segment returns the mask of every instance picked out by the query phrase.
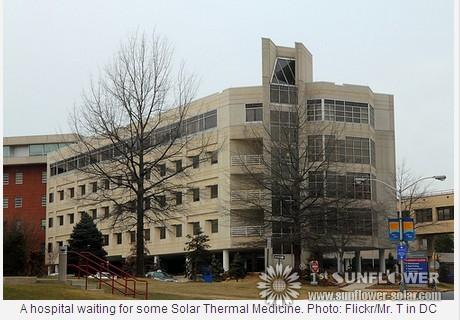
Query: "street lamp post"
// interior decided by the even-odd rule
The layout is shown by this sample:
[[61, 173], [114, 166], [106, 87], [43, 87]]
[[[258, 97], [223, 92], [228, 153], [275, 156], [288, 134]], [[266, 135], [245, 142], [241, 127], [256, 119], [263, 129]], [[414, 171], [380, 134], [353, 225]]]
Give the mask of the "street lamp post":
[[[398, 216], [399, 224], [399, 242], [400, 246], [406, 245], [404, 238], [403, 232], [402, 201], [402, 195], [404, 191], [415, 185], [423, 180], [433, 179], [443, 181], [446, 179], [446, 175], [439, 175], [435, 176], [430, 176], [421, 178], [417, 180], [411, 184], [402, 188], [403, 187], [396, 188], [389, 184], [381, 180], [373, 178], [355, 178], [355, 183], [362, 183], [365, 181], [375, 181], [380, 183], [384, 185], [390, 189], [396, 192], [396, 194], [399, 204]], [[401, 292], [405, 290], [404, 267], [404, 263], [402, 257], [400, 260], [401, 275], [400, 288]]]

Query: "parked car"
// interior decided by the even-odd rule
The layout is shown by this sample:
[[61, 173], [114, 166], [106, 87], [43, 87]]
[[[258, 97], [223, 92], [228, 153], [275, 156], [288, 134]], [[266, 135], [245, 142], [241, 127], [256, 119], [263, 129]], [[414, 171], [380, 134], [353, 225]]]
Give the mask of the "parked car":
[[145, 277], [155, 279], [153, 280], [157, 280], [167, 282], [177, 282], [177, 280], [173, 277], [167, 273], [163, 271], [159, 270], [155, 271], [148, 272], [145, 276]]
[[108, 272], [97, 272], [97, 273], [93, 275], [89, 275], [88, 278], [95, 279], [111, 279], [112, 277], [110, 273]]

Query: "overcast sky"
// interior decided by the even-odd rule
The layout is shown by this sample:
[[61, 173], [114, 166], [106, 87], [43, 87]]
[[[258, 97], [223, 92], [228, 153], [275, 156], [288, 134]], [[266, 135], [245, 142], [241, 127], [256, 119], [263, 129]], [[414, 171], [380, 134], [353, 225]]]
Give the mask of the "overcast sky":
[[453, 5], [451, 0], [315, 1], [132, 1], [50, 1], [44, 0], [36, 1], [6, 0], [4, 4], [4, 99], [4, 136], [69, 132], [66, 120], [69, 111], [79, 100], [82, 90], [87, 88], [90, 77], [109, 61], [123, 39], [137, 30], [149, 32], [154, 28], [168, 39], [175, 49], [175, 59], [184, 60], [192, 72], [196, 73], [200, 80], [199, 96], [205, 96], [232, 87], [261, 84], [261, 37], [269, 37], [278, 45], [293, 46], [295, 41], [304, 43], [313, 55], [314, 80], [367, 85], [377, 92], [393, 94], [395, 99], [397, 162], [405, 161], [416, 176], [445, 174], [450, 178], [445, 182], [432, 184], [432, 190], [453, 188]]

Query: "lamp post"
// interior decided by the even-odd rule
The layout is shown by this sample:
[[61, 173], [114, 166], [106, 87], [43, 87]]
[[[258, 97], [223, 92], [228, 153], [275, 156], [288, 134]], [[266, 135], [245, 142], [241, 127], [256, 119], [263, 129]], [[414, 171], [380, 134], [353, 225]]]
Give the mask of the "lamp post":
[[[435, 176], [430, 176], [424, 177], [419, 179], [407, 186], [403, 187], [396, 188], [393, 186], [381, 180], [373, 178], [354, 178], [355, 183], [362, 183], [365, 181], [375, 181], [380, 183], [384, 185], [390, 189], [396, 192], [397, 197], [399, 205], [398, 215], [399, 225], [399, 242], [402, 247], [405, 243], [403, 236], [403, 230], [402, 207], [402, 193], [411, 187], [424, 180], [432, 179], [442, 181], [446, 179], [446, 175], [439, 175]], [[404, 267], [404, 263], [402, 257], [400, 260], [401, 273], [400, 290], [401, 292], [405, 290]]]

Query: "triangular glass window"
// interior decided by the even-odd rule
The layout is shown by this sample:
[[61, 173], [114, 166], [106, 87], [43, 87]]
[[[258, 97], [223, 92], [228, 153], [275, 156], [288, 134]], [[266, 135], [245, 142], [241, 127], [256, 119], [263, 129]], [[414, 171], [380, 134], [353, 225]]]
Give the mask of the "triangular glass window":
[[272, 83], [274, 84], [291, 85], [295, 85], [295, 60], [281, 58], [277, 58], [272, 78]]

